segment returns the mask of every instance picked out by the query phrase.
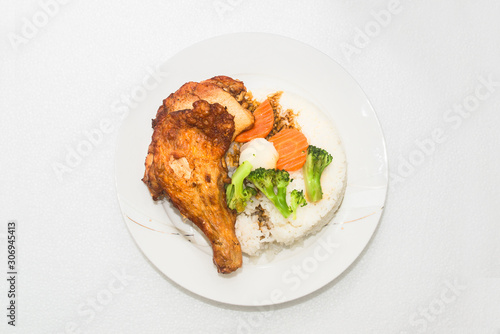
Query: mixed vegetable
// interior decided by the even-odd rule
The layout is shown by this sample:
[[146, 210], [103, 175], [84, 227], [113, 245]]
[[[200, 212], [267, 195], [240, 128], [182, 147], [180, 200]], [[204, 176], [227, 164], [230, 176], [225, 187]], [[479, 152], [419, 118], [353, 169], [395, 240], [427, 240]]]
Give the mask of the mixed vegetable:
[[[296, 220], [298, 208], [307, 205], [307, 201], [314, 203], [322, 199], [323, 195], [321, 184], [321, 176], [326, 167], [333, 161], [332, 157], [326, 150], [308, 144], [307, 139], [301, 131], [293, 128], [286, 128], [273, 135], [267, 142], [265, 138], [272, 132], [274, 121], [274, 111], [268, 98], [254, 110], [255, 124], [253, 128], [236, 136], [235, 141], [245, 143], [240, 154], [240, 164], [232, 176], [232, 180], [226, 189], [226, 199], [229, 208], [235, 210], [239, 213], [244, 211], [248, 201], [260, 191], [268, 198], [283, 216], [287, 219], [291, 214]], [[301, 191], [294, 189], [290, 194], [290, 206], [287, 202], [287, 188], [291, 181], [289, 171], [296, 171], [303, 168], [306, 195]], [[244, 186], [246, 180], [250, 185]]]

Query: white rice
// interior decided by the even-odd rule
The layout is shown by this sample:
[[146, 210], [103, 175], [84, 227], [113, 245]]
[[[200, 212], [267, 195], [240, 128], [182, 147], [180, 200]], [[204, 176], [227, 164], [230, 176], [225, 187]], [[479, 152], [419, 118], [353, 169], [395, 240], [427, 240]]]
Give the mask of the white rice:
[[[289, 246], [318, 231], [330, 221], [342, 202], [346, 185], [346, 174], [347, 166], [345, 154], [338, 134], [333, 124], [313, 105], [284, 92], [280, 102], [284, 109], [291, 108], [295, 111], [300, 111], [297, 121], [310, 144], [324, 149], [332, 155], [333, 161], [325, 170], [322, 175], [321, 182], [323, 193], [323, 199], [315, 203], [308, 202], [306, 206], [297, 208], [297, 219], [293, 220], [293, 214], [286, 220], [267, 198], [262, 195], [259, 199], [253, 198], [253, 202], [249, 202], [244, 212], [238, 215], [236, 222], [236, 234], [241, 244], [243, 252], [251, 256], [260, 255], [263, 251], [276, 246]], [[296, 189], [305, 191], [305, 187], [302, 170], [289, 173], [293, 180], [288, 187], [288, 203], [291, 190]], [[260, 205], [270, 219], [270, 226], [259, 226], [258, 217], [256, 207]], [[287, 101], [292, 104], [286, 106]]]

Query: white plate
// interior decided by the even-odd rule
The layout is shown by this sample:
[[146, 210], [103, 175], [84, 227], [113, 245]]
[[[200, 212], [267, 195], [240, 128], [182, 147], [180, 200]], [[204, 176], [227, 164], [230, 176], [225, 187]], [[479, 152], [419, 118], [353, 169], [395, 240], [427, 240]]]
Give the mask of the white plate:
[[[337, 277], [357, 258], [369, 241], [377, 225], [383, 209], [387, 190], [388, 173], [385, 143], [376, 115], [366, 96], [352, 77], [337, 63], [321, 52], [298, 41], [275, 35], [259, 33], [239, 33], [213, 38], [196, 44], [182, 51], [163, 64], [159, 69], [165, 78], [125, 120], [120, 130], [116, 158], [116, 181], [119, 200], [124, 218], [130, 232], [142, 251], [159, 270], [181, 286], [199, 295], [213, 300], [236, 305], [268, 305], [289, 301], [306, 295], [320, 288]], [[203, 245], [204, 239], [191, 236], [195, 232], [179, 221], [172, 222], [163, 204], [154, 202], [142, 181], [145, 158], [152, 134], [151, 121], [163, 99], [187, 81], [200, 81], [218, 75], [226, 75], [243, 80], [248, 90], [278, 89], [298, 95], [320, 108], [335, 124], [342, 139], [348, 162], [348, 182], [343, 203], [333, 220], [319, 233], [309, 238], [302, 244], [282, 252], [274, 259], [256, 262], [245, 259], [243, 267], [229, 275], [218, 274], [209, 251]]]

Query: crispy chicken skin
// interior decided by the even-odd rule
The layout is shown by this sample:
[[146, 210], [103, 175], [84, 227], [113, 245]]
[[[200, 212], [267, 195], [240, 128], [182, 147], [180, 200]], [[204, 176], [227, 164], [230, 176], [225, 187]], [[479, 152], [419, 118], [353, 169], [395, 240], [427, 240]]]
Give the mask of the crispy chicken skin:
[[225, 91], [231, 94], [234, 98], [238, 98], [242, 93], [246, 93], [246, 88], [242, 81], [238, 80], [225, 76], [217, 76], [210, 79], [200, 82], [203, 83], [209, 83], [214, 84], [221, 88]]
[[[170, 94], [163, 102], [158, 111], [157, 116], [162, 113], [167, 113], [179, 110], [190, 109], [193, 103], [198, 100], [205, 100], [210, 103], [218, 103], [227, 108], [227, 111], [234, 116], [235, 130], [233, 138], [242, 132], [253, 127], [254, 121], [254, 117], [252, 113], [241, 106], [237, 99], [241, 99], [241, 94], [246, 94], [246, 88], [242, 82], [225, 76], [218, 76], [198, 83], [196, 82], [189, 82], [185, 84], [174, 93]], [[155, 127], [155, 119], [152, 126]]]
[[164, 110], [159, 112], [154, 122], [154, 131], [145, 164], [146, 169], [143, 180], [148, 187], [154, 200], [168, 198], [181, 213], [196, 224], [210, 240], [213, 251], [213, 260], [220, 273], [230, 273], [242, 266], [241, 248], [235, 233], [235, 213], [227, 207], [224, 184], [228, 179], [227, 170], [223, 164], [223, 158], [229, 147], [235, 130], [234, 117], [220, 104], [210, 104], [202, 99], [194, 102], [189, 110], [184, 110], [168, 112]]

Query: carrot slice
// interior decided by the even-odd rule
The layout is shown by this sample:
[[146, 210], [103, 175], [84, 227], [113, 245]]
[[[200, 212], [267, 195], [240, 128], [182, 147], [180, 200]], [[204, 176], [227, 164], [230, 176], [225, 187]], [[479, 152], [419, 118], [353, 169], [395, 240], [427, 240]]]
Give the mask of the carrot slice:
[[276, 168], [288, 171], [295, 171], [300, 169], [306, 161], [308, 144], [307, 139], [303, 133], [295, 129], [283, 129], [268, 140], [273, 143], [273, 144], [278, 152], [279, 157]]
[[265, 138], [271, 131], [273, 127], [274, 121], [274, 113], [271, 104], [267, 98], [265, 101], [261, 103], [253, 113], [255, 120], [253, 128], [238, 135], [235, 139], [236, 142], [244, 143], [256, 138]]

